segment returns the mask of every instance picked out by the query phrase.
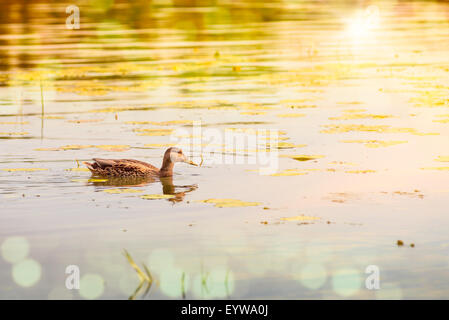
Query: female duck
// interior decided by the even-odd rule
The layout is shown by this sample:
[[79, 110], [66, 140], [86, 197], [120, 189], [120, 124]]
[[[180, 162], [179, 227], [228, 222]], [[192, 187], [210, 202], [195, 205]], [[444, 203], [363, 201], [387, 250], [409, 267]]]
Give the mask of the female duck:
[[148, 163], [131, 159], [101, 159], [95, 158], [93, 163], [83, 162], [92, 173], [93, 175], [98, 176], [129, 177], [143, 177], [147, 176], [164, 177], [169, 177], [173, 175], [173, 167], [176, 162], [184, 162], [193, 165], [197, 165], [187, 158], [183, 153], [181, 149], [175, 147], [171, 147], [165, 151], [162, 165], [160, 169]]

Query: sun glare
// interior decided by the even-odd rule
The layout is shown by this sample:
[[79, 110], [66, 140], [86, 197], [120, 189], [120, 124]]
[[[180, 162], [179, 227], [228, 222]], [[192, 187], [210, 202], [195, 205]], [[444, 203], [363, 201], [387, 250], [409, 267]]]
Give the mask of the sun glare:
[[373, 31], [379, 27], [380, 21], [379, 7], [372, 5], [363, 10], [358, 12], [352, 17], [346, 21], [346, 28], [345, 32], [353, 41], [360, 42], [372, 37]]

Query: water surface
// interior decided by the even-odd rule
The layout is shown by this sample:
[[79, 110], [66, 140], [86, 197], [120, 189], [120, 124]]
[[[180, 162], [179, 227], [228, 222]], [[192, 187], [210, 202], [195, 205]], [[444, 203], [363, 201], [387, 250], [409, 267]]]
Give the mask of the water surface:
[[[0, 239], [3, 248], [0, 263], [0, 297], [4, 299], [159, 298], [261, 298], [272, 299], [329, 298], [380, 299], [447, 298], [449, 293], [449, 245], [447, 208], [449, 160], [449, 45], [449, 4], [442, 2], [373, 1], [368, 4], [338, 1], [271, 2], [237, 1], [191, 1], [155, 2], [87, 1], [80, 4], [81, 29], [67, 30], [65, 9], [69, 4], [47, 1], [17, 1], [0, 5], [0, 39]], [[79, 169], [77, 164], [92, 158], [135, 158], [159, 166], [166, 147], [177, 142], [176, 128], [193, 134], [192, 121], [201, 121], [202, 130], [216, 129], [223, 134], [229, 129], [280, 130], [278, 174], [261, 176], [258, 164], [207, 163], [200, 167], [177, 164], [173, 181], [120, 182], [90, 179], [90, 173]], [[145, 263], [154, 280], [147, 293], [138, 289], [140, 279], [123, 253], [125, 249], [142, 269]], [[65, 289], [68, 265], [79, 265], [83, 291]], [[379, 267], [381, 290], [368, 290], [365, 284], [367, 266]], [[256, 205], [229, 207], [215, 206], [210, 199], [232, 199]], [[218, 156], [237, 154], [248, 160], [255, 150], [224, 150]], [[201, 151], [182, 145], [183, 150], [199, 162]], [[160, 195], [161, 199], [143, 199], [142, 195]]]

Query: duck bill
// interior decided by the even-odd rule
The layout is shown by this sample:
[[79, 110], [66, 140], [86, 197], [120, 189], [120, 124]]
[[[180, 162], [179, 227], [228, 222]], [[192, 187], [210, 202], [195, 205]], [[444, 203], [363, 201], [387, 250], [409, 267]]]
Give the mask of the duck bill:
[[189, 164], [194, 166], [198, 166], [198, 164], [197, 164], [192, 161], [188, 159], [186, 159], [185, 162]]
[[183, 161], [184, 162], [191, 165], [196, 166], [197, 166], [199, 165], [195, 163], [191, 160], [184, 156]]

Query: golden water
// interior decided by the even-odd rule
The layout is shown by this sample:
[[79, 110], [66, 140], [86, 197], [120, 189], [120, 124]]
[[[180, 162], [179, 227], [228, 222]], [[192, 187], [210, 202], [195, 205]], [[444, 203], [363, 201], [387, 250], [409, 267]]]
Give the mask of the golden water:
[[[448, 2], [344, 1], [161, 1], [84, 1], [80, 6], [80, 30], [66, 29], [66, 4], [43, 1], [18, 1], [0, 4], [0, 240], [3, 248], [0, 263], [0, 298], [190, 298], [264, 298], [287, 299], [310, 298], [447, 298], [449, 293], [449, 245], [447, 208], [449, 168], [449, 6]], [[77, 169], [77, 162], [94, 158], [133, 158], [159, 165], [173, 131], [180, 128], [192, 132], [191, 121], [201, 121], [202, 130], [215, 129], [224, 134], [226, 128], [280, 130], [279, 169], [275, 175], [259, 175], [257, 164], [206, 164], [199, 168], [177, 163], [173, 182], [145, 181], [123, 184], [116, 181], [90, 180], [90, 173]], [[155, 280], [148, 293], [138, 289], [139, 277], [123, 253], [125, 248], [141, 268], [145, 263]], [[65, 289], [67, 265], [80, 266], [82, 291]], [[365, 288], [366, 268], [372, 264], [380, 270], [380, 291]], [[250, 156], [253, 149], [230, 152]], [[215, 199], [239, 200], [216, 203]], [[198, 159], [200, 153], [189, 152]]]

